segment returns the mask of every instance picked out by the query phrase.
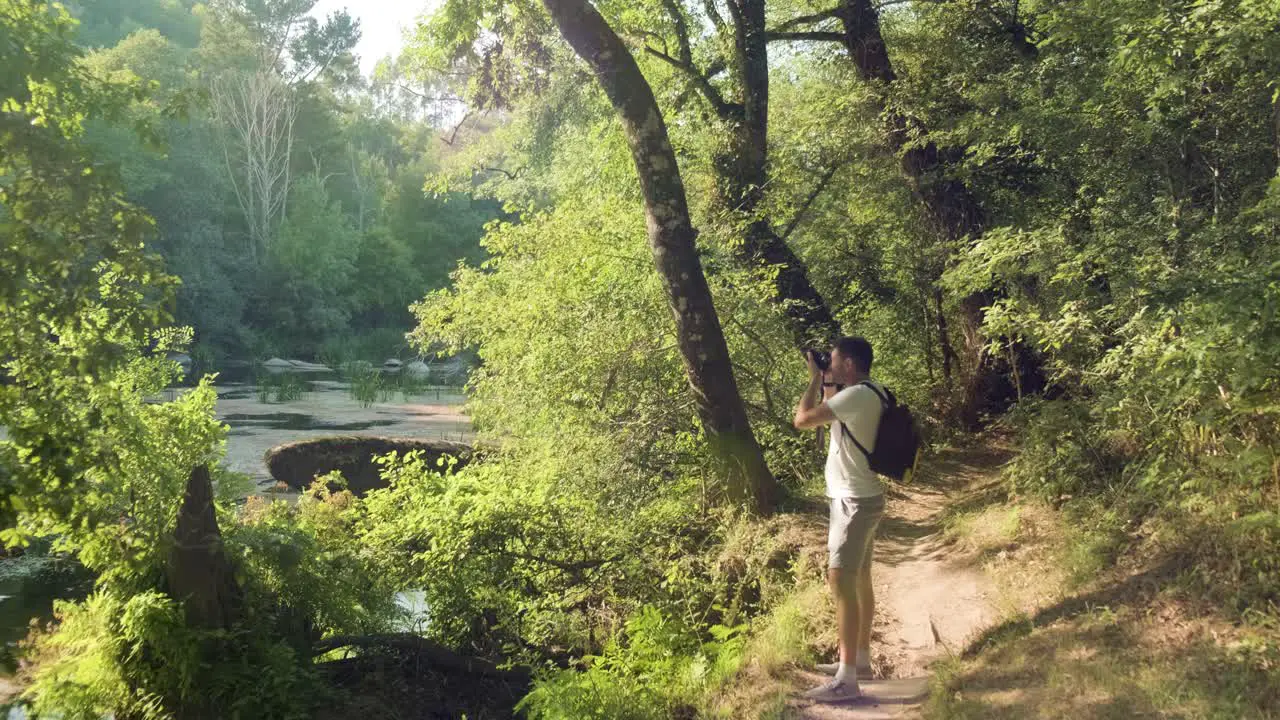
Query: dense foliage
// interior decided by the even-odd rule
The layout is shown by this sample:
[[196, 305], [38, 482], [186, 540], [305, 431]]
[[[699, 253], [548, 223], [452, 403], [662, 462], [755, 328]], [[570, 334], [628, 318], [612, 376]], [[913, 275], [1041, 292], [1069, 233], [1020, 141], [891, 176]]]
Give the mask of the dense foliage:
[[[74, 43], [74, 21], [63, 11], [38, 1], [16, 0], [0, 3], [0, 65], [4, 66], [0, 140], [0, 226], [4, 247], [0, 268], [0, 338], [3, 381], [0, 385], [0, 514], [6, 547], [51, 540], [54, 553], [74, 556], [95, 578], [87, 601], [59, 604], [57, 625], [33, 635], [27, 655], [32, 662], [26, 697], [36, 715], [68, 718], [208, 716], [229, 717], [298, 717], [317, 701], [317, 687], [308, 667], [313, 634], [384, 629], [394, 616], [391, 589], [369, 572], [356, 549], [343, 542], [342, 520], [329, 495], [303, 501], [296, 511], [277, 506], [239, 521], [230, 505], [219, 505], [223, 526], [234, 527], [223, 550], [238, 561], [236, 582], [245, 590], [237, 622], [229, 627], [199, 627], [166, 590], [178, 543], [173, 528], [193, 468], [218, 464], [227, 428], [213, 418], [215, 394], [207, 379], [171, 403], [147, 400], [178, 380], [179, 369], [164, 353], [188, 346], [191, 331], [169, 326], [168, 306], [178, 282], [149, 249], [156, 225], [141, 209], [127, 201], [117, 169], [100, 161], [83, 127], [89, 121], [127, 123], [147, 94], [134, 77], [99, 77]], [[143, 137], [155, 129], [151, 117], [133, 117]]]
[[[1003, 295], [987, 313], [987, 327], [1032, 342], [1042, 352], [1053, 383], [1052, 395], [1025, 403], [1028, 445], [1012, 473], [1020, 488], [1054, 497], [1084, 495], [1131, 502], [1111, 519], [1119, 525], [1158, 516], [1185, 530], [1186, 553], [1205, 588], [1236, 611], [1271, 612], [1279, 598], [1277, 472], [1278, 295], [1280, 252], [1277, 233], [1280, 88], [1274, 75], [1280, 14], [1274, 4], [1258, 2], [1180, 4], [1140, 2], [1114, 8], [1090, 5], [1053, 7], [1028, 17], [1040, 40], [1037, 60], [988, 76], [978, 94], [993, 99], [978, 103], [932, 68], [922, 82], [928, 113], [948, 117], [946, 131], [967, 145], [975, 184], [985, 188], [999, 225], [973, 244], [947, 275], [952, 288], [999, 282]], [[954, 26], [961, 20], [941, 12], [936, 27]], [[1006, 178], [1000, 164], [1019, 170]], [[950, 105], [977, 107], [958, 114]]]
[[[954, 431], [968, 392], [1007, 393], [1025, 449], [1009, 473], [1016, 490], [1076, 504], [1112, 538], [1158, 536], [1192, 581], [1245, 615], [1274, 613], [1277, 596], [1277, 342], [1277, 161], [1280, 156], [1277, 11], [1273, 3], [1136, 1], [1119, 3], [916, 3], [884, 9], [880, 24], [896, 76], [889, 84], [867, 82], [840, 46], [837, 18], [818, 7], [771, 4], [771, 25], [814, 32], [771, 50], [769, 184], [758, 212], [781, 228], [845, 330], [870, 336], [878, 351], [877, 373], [928, 414], [935, 433]], [[602, 96], [578, 90], [589, 79], [534, 8], [523, 3], [447, 3], [421, 32], [420, 61], [432, 67], [483, 68], [462, 91], [478, 106], [510, 107], [511, 125], [470, 149], [487, 165], [508, 169], [490, 176], [486, 190], [527, 211], [521, 223], [498, 226], [484, 240], [492, 259], [456, 274], [454, 285], [419, 304], [418, 341], [477, 348], [485, 366], [473, 379], [472, 411], [480, 431], [503, 447], [504, 482], [525, 495], [571, 487], [575, 503], [590, 497], [611, 526], [632, 518], [641, 537], [655, 507], [682, 508], [683, 522], [696, 525], [706, 495], [698, 426], [684, 397], [672, 328], [663, 316], [658, 281], [645, 259], [638, 195], [622, 136]], [[770, 279], [738, 261], [744, 226], [723, 212], [718, 156], [732, 139], [714, 104], [742, 90], [731, 73], [689, 71], [734, 63], [729, 16], [709, 14], [719, 3], [600, 4], [615, 31], [628, 38], [668, 116], [695, 212], [705, 260], [744, 394], [775, 473], [797, 491], [811, 472], [811, 456], [786, 422], [802, 377]], [[959, 240], [946, 236], [921, 205], [922, 185], [959, 182], [981, 209], [981, 223]], [[552, 716], [574, 682], [601, 692], [597, 675], [548, 684], [533, 707]], [[906, 174], [900, 157], [930, 147], [941, 160], [925, 176]], [[623, 690], [647, 670], [597, 661]], [[886, 113], [901, 118], [912, 134], [898, 151], [886, 137]], [[1001, 368], [1004, 386], [969, 384], [984, 366]], [[637, 717], [648, 705], [628, 694]]]
[[[125, 119], [148, 123], [151, 133], [140, 137], [128, 123], [92, 115], [86, 137], [102, 161], [118, 164], [128, 198], [154, 218], [159, 232], [153, 247], [179, 279], [174, 316], [195, 330], [194, 354], [207, 371], [227, 360], [253, 360], [279, 354], [338, 362], [350, 359], [378, 361], [406, 350], [401, 335], [412, 326], [406, 307], [430, 289], [443, 286], [459, 259], [477, 260], [483, 224], [498, 214], [498, 206], [460, 193], [424, 193], [424, 177], [448, 148], [428, 122], [432, 105], [410, 94], [412, 83], [390, 69], [376, 82], [360, 77], [350, 51], [359, 35], [358, 26], [342, 11], [321, 22], [305, 15], [313, 3], [239, 3], [228, 0], [206, 4], [187, 2], [94, 2], [71, 6], [80, 24], [73, 39], [93, 49], [85, 58], [85, 69], [96, 77], [150, 85], [150, 91], [127, 109]], [[265, 129], [257, 138], [275, 143], [247, 142], [243, 131]], [[184, 117], [173, 117], [174, 99], [185, 102]], [[399, 95], [416, 100], [407, 113]]]
[[[163, 717], [195, 699], [261, 717], [304, 716], [317, 698], [307, 643], [323, 634], [380, 632], [393, 624], [392, 592], [419, 588], [429, 609], [421, 632], [462, 652], [533, 665], [540, 680], [524, 706], [532, 717], [660, 717], [684, 712], [736, 671], [751, 625], [809, 566], [786, 536], [786, 516], [761, 521], [716, 504], [719, 478], [681, 363], [676, 329], [650, 254], [636, 169], [614, 110], [536, 2], [449, 0], [423, 22], [414, 44], [367, 82], [354, 71], [350, 18], [295, 23], [288, 3], [115, 2], [72, 6], [80, 24], [34, 0], [3, 0], [0, 227], [3, 231], [0, 410], [4, 540], [53, 535], [100, 578], [91, 599], [61, 608], [61, 624], [34, 642], [36, 708], [71, 716]], [[636, 57], [667, 121], [689, 200], [701, 257], [754, 434], [793, 506], [816, 489], [818, 448], [791, 428], [791, 409], [805, 382], [783, 270], [801, 274], [845, 332], [866, 335], [876, 348], [875, 374], [921, 413], [933, 439], [999, 420], [1016, 430], [1022, 447], [1008, 474], [1013, 489], [1070, 505], [1121, 553], [1128, 541], [1155, 537], [1187, 581], [1243, 622], [1274, 622], [1280, 585], [1280, 84], [1280, 8], [1268, 0], [1074, 0], [1063, 2], [770, 2], [764, 94], [737, 33], [754, 1], [664, 2], [596, 4]], [[162, 351], [187, 346], [162, 309], [174, 310], [210, 355], [296, 353], [333, 361], [394, 351], [416, 316], [415, 350], [478, 354], [468, 404], [485, 456], [452, 475], [413, 456], [386, 461], [390, 487], [359, 498], [317, 486], [294, 507], [254, 500], [218, 514], [247, 603], [231, 637], [192, 628], [159, 579], [189, 469], [218, 462], [225, 429], [211, 419], [213, 391], [204, 384], [169, 405], [142, 400], [175, 379]], [[853, 11], [877, 13], [891, 73], [847, 49]], [[249, 98], [272, 110], [261, 134], [293, 138], [285, 157], [235, 134]], [[767, 142], [743, 146], [745, 109], [767, 104]], [[962, 233], [942, 225], [937, 197], [976, 207]], [[772, 235], [794, 253], [786, 269], [760, 262], [753, 248]], [[423, 105], [418, 94], [461, 96], [469, 112]], [[245, 157], [277, 169], [260, 178]]]

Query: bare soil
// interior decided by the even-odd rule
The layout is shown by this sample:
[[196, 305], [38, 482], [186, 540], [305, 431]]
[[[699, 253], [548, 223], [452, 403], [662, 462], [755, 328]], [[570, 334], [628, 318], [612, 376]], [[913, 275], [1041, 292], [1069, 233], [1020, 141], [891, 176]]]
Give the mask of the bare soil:
[[[929, 664], [938, 658], [957, 653], [999, 618], [992, 586], [974, 556], [950, 545], [943, 532], [942, 522], [946, 509], [969, 495], [991, 485], [1009, 453], [985, 444], [981, 447], [945, 450], [922, 470], [918, 481], [908, 486], [893, 486], [889, 490], [887, 511], [877, 538], [873, 576], [877, 604], [872, 647], [874, 679], [860, 682], [865, 700], [847, 705], [816, 704], [797, 698], [788, 702], [784, 717], [808, 720], [842, 720], [916, 717], [929, 688]], [[826, 681], [825, 676], [798, 668], [791, 677], [797, 693]], [[828, 639], [834, 649], [834, 627]]]

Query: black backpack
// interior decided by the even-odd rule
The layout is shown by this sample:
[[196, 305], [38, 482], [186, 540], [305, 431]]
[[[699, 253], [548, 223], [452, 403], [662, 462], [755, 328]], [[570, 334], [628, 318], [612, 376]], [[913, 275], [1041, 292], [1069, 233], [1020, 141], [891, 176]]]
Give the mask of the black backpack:
[[919, 457], [922, 443], [918, 426], [907, 406], [897, 403], [896, 398], [886, 387], [883, 394], [869, 382], [861, 382], [877, 395], [882, 404], [882, 412], [877, 429], [874, 450], [869, 453], [843, 423], [839, 423], [844, 434], [867, 458], [870, 469], [879, 474], [904, 483], [910, 482], [914, 474]]

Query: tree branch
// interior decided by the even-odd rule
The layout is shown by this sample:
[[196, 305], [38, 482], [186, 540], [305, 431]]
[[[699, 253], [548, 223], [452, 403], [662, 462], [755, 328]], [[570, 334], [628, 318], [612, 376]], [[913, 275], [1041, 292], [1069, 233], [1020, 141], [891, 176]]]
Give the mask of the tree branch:
[[823, 174], [818, 183], [809, 194], [801, 205], [796, 214], [787, 225], [781, 234], [781, 238], [785, 241], [799, 225], [815, 200], [825, 189], [844, 162], [839, 162], [834, 164]]
[[703, 97], [711, 104], [717, 115], [723, 119], [731, 120], [741, 117], [742, 109], [740, 105], [726, 102], [723, 96], [710, 82], [709, 78], [691, 64], [686, 64], [664, 52], [645, 44], [643, 48], [646, 53], [661, 60], [682, 71], [693, 83]]
[[726, 25], [716, 6], [716, 0], [703, 0], [704, 8], [707, 15], [714, 27], [718, 30], [723, 30]]
[[505, 175], [508, 179], [513, 180], [517, 179], [524, 167], [517, 168], [514, 172], [501, 168], [485, 166], [480, 166], [478, 169], [483, 172], [496, 172]]
[[453, 129], [448, 139], [442, 137], [439, 139], [447, 145], [453, 146], [463, 125], [473, 114], [473, 112], [467, 112]]
[[318, 656], [331, 651], [349, 647], [366, 650], [375, 649], [387, 649], [411, 652], [423, 659], [431, 666], [439, 669], [474, 675], [493, 677], [505, 677], [523, 675], [520, 669], [504, 670], [486, 660], [462, 655], [435, 641], [409, 633], [378, 635], [343, 635], [330, 637], [316, 642], [313, 646], [313, 652]]
[[683, 10], [676, 0], [662, 0], [662, 4], [672, 24], [676, 36], [677, 54], [673, 58], [668, 49], [666, 39], [659, 34], [641, 29], [633, 31], [640, 35], [654, 39], [662, 45], [662, 51], [643, 43], [645, 51], [682, 71], [693, 83], [695, 87], [713, 107], [718, 115], [723, 119], [734, 119], [737, 111], [733, 105], [727, 102], [715, 87], [710, 84], [710, 78], [723, 71], [726, 64], [722, 61], [715, 63], [705, 73], [698, 69], [694, 62], [688, 22]]
[[838, 17], [841, 9], [837, 7], [814, 14], [796, 17], [783, 23], [777, 27], [772, 29], [770, 32], [786, 32], [803, 25], [807, 25]]
[[781, 32], [772, 31], [767, 33], [767, 42], [786, 41], [809, 41], [830, 42], [843, 43], [845, 38], [841, 33], [825, 31]]
[[674, 0], [661, 0], [673, 24], [677, 39], [679, 51], [679, 58], [685, 65], [693, 67], [693, 60], [687, 22], [681, 9]]
[[465, 102], [463, 98], [455, 95], [429, 95], [418, 91], [401, 82], [396, 82], [395, 86], [397, 89], [424, 100], [436, 102], [448, 102], [461, 103]]

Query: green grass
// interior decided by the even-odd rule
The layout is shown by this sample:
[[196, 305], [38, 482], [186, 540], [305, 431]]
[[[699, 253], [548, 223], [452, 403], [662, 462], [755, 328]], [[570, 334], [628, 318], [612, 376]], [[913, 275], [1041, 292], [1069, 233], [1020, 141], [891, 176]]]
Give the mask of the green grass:
[[439, 396], [441, 388], [431, 383], [430, 378], [403, 372], [392, 374], [383, 373], [380, 369], [369, 364], [356, 362], [343, 365], [340, 372], [349, 383], [349, 391], [352, 397], [366, 407], [378, 402], [390, 402], [398, 393], [405, 403], [433, 391]]
[[365, 365], [352, 365], [343, 369], [349, 380], [351, 397], [360, 403], [362, 407], [368, 407], [377, 402], [383, 391], [382, 382], [382, 374], [378, 369]]
[[957, 547], [976, 556], [995, 585], [1006, 619], [987, 631], [961, 655], [935, 664], [933, 689], [924, 714], [934, 720], [1059, 717], [1098, 720], [1145, 717], [1270, 719], [1280, 717], [1280, 632], [1272, 620], [1245, 627], [1215, 605], [1188, 593], [1184, 578], [1195, 571], [1195, 544], [1187, 526], [1164, 522], [1145, 528], [1153, 539], [1144, 543], [1126, 534], [1126, 514], [1097, 500], [1074, 501], [1061, 511], [1036, 503], [1011, 504], [995, 501], [949, 515], [945, 528]]
[[1261, 634], [1229, 630], [1205, 619], [1180, 617], [1174, 606], [1158, 603], [1159, 612], [1146, 605], [1097, 607], [1037, 627], [1024, 618], [1013, 620], [1005, 632], [997, 632], [972, 659], [955, 658], [939, 663], [925, 717], [940, 720], [1065, 717], [1087, 720], [1117, 720], [1138, 717], [1219, 718], [1274, 718], [1280, 710], [1279, 646]]
[[298, 374], [287, 372], [282, 373], [264, 373], [257, 377], [256, 382], [259, 402], [265, 403], [284, 403], [298, 401], [308, 389], [307, 383]]
[[755, 619], [737, 673], [725, 682], [709, 689], [699, 703], [702, 718], [785, 718], [787, 700], [795, 694], [795, 687], [788, 671], [795, 666], [805, 666], [813, 662], [818, 635], [831, 624], [831, 610], [826, 588], [818, 580], [798, 586], [769, 612]]
[[981, 555], [987, 555], [1008, 547], [1017, 540], [1022, 526], [1023, 509], [1019, 505], [990, 507], [982, 509], [950, 513], [945, 516], [943, 523], [944, 531], [950, 539], [960, 541]]

